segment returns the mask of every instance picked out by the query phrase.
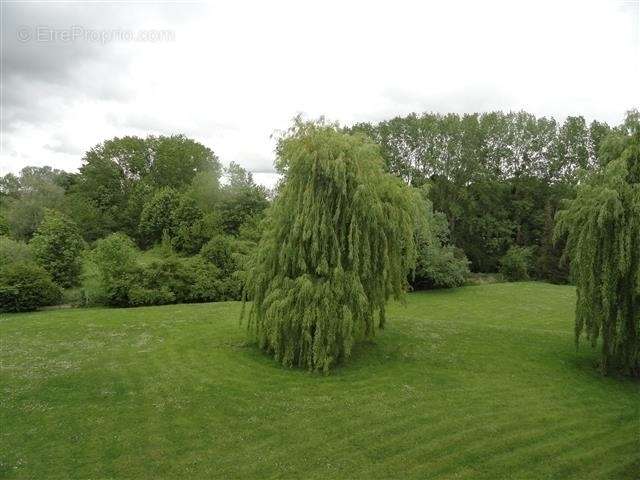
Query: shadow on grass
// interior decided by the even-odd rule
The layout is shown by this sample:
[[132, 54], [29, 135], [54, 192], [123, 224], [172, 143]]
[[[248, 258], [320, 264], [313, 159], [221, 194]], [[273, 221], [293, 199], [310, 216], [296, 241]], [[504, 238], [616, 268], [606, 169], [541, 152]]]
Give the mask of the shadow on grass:
[[584, 376], [600, 382], [614, 382], [620, 384], [634, 384], [640, 387], [640, 378], [624, 374], [618, 370], [612, 370], [607, 375], [603, 374], [599, 357], [599, 352], [596, 348], [592, 349], [588, 346], [580, 346], [574, 355], [566, 357], [564, 360], [566, 364], [570, 366]]
[[376, 339], [368, 339], [354, 343], [350, 358], [345, 362], [334, 364], [328, 373], [314, 372], [298, 367], [286, 367], [279, 362], [270, 354], [260, 349], [257, 343], [248, 341], [234, 347], [234, 352], [241, 357], [244, 363], [253, 365], [257, 369], [262, 369], [265, 373], [269, 371], [274, 373], [290, 372], [321, 377], [331, 376], [358, 375], [361, 379], [363, 374], [367, 376], [377, 376], [388, 370], [397, 370], [405, 367], [410, 363], [416, 362], [404, 353], [402, 343], [397, 344], [396, 348], [389, 348], [388, 342], [381, 342]]

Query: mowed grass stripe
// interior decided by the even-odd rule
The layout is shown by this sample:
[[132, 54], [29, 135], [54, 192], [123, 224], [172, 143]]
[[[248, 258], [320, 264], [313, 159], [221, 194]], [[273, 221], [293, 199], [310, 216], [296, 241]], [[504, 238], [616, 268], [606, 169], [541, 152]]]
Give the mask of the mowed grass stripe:
[[[565, 450], [570, 449], [577, 439], [583, 442], [601, 438], [604, 432], [598, 431], [594, 433], [584, 432], [575, 435], [570, 432], [575, 432], [580, 424], [576, 420], [558, 424], [541, 424], [537, 422], [526, 422], [521, 426], [514, 423], [501, 425], [496, 431], [486, 435], [469, 438], [464, 438], [465, 444], [459, 437], [455, 443], [432, 451], [437, 460], [434, 464], [429, 466], [429, 472], [438, 475], [446, 476], [456, 470], [458, 465], [471, 465], [481, 470], [488, 459], [500, 458], [503, 453], [505, 457], [520, 460], [514, 466], [517, 471], [525, 464], [531, 466], [531, 447], [542, 445], [554, 445], [549, 454], [557, 454], [560, 450], [560, 443]], [[505, 467], [509, 462], [497, 462], [494, 463]], [[543, 466], [545, 462], [540, 462], [536, 467]], [[557, 434], [566, 433], [562, 437]]]
[[[632, 458], [633, 446], [631, 427], [623, 428], [623, 440], [618, 439], [620, 431], [608, 427], [592, 428], [586, 432], [583, 424], [562, 437], [555, 436], [544, 439], [533, 437], [527, 442], [513, 449], [505, 449], [498, 454], [490, 456], [487, 466], [494, 468], [499, 465], [504, 468], [509, 466], [517, 471], [523, 463], [531, 463], [544, 470], [546, 465], [551, 464], [559, 469], [570, 465], [575, 471], [585, 467], [589, 471], [593, 471], [602, 464], [602, 460], [614, 450], [624, 449], [629, 452], [629, 458]], [[576, 461], [576, 456], [586, 456], [586, 461]], [[584, 447], [593, 444], [592, 448]]]
[[637, 463], [639, 383], [620, 378], [602, 378], [594, 368], [597, 353], [584, 346], [576, 351], [573, 341], [574, 288], [536, 283], [487, 285], [454, 290], [410, 294], [405, 305], [390, 304], [388, 328], [371, 341], [356, 346], [351, 362], [326, 377], [283, 368], [247, 343], [244, 327], [238, 324], [240, 304], [232, 303], [154, 307], [125, 310], [96, 309], [55, 311], [3, 316], [0, 323], [2, 379], [0, 476], [7, 478], [432, 478], [632, 478]]

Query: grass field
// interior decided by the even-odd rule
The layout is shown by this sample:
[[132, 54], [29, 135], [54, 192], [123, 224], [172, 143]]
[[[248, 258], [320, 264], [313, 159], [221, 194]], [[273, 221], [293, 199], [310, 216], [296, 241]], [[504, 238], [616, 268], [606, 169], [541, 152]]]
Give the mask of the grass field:
[[245, 331], [238, 323], [240, 303], [224, 303], [127, 309], [70, 309], [2, 316], [0, 323], [1, 352], [0, 469], [1, 478], [272, 478], [432, 478], [637, 479], [640, 471], [640, 384], [627, 379], [601, 377], [594, 368], [597, 354], [585, 345], [576, 352], [573, 336], [574, 288], [537, 283], [504, 283], [411, 294], [406, 305], [391, 305], [387, 328], [373, 341], [358, 346], [350, 363], [326, 377], [283, 368], [245, 342]]

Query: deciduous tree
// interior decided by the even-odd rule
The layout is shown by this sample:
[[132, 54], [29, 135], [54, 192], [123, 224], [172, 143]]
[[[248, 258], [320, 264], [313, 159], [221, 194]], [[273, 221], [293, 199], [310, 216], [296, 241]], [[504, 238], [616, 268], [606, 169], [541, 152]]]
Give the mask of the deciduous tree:
[[567, 208], [558, 213], [557, 236], [567, 236], [567, 250], [577, 285], [576, 324], [576, 342], [584, 334], [595, 348], [600, 338], [602, 343], [601, 368], [606, 373], [617, 368], [636, 376], [640, 375], [640, 113], [631, 111], [624, 125], [603, 142], [603, 157], [612, 159], [603, 169], [595, 174], [579, 187], [576, 199], [568, 203]]
[[349, 357], [354, 340], [373, 336], [377, 326], [383, 327], [385, 322], [385, 304], [389, 297], [401, 298], [407, 285], [407, 271], [414, 266], [416, 255], [414, 237], [419, 199], [415, 191], [384, 171], [378, 147], [362, 136], [340, 133], [336, 126], [321, 123], [306, 123], [299, 121], [279, 141], [277, 167], [285, 175], [278, 194], [268, 214], [267, 225], [248, 276], [248, 292], [253, 302], [249, 315], [249, 325], [260, 346], [284, 365], [324, 371]]

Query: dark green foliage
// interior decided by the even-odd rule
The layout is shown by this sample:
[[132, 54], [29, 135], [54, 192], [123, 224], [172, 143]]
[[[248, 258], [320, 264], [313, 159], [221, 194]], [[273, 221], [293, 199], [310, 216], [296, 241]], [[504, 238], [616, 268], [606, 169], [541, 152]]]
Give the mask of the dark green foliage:
[[269, 212], [264, 233], [247, 277], [247, 291], [253, 302], [249, 315], [249, 327], [262, 347], [284, 365], [324, 371], [349, 357], [354, 340], [375, 335], [376, 325], [384, 326], [386, 301], [391, 296], [399, 299], [407, 288], [407, 271], [415, 265], [416, 249], [413, 241], [420, 197], [395, 178], [383, 172], [383, 164], [377, 147], [361, 136], [341, 134], [331, 125], [299, 122], [279, 141], [277, 167], [285, 176]]
[[530, 275], [533, 265], [533, 253], [531, 247], [512, 246], [500, 260], [500, 272], [508, 281], [518, 281], [530, 279]]
[[177, 303], [203, 302], [240, 299], [241, 284], [234, 272], [224, 273], [217, 266], [200, 256], [186, 258], [167, 252], [163, 258], [144, 263], [140, 261], [140, 255], [131, 239], [122, 234], [114, 234], [97, 242], [91, 258], [99, 273], [101, 289], [105, 292], [97, 298], [104, 298], [107, 305], [123, 307]]
[[487, 272], [494, 272], [498, 270], [500, 258], [509, 247], [515, 235], [517, 225], [510, 217], [510, 213], [504, 206], [510, 204], [511, 188], [507, 183], [491, 180], [481, 180], [468, 186], [465, 190], [466, 200], [461, 206], [460, 215], [454, 222], [456, 246], [462, 249], [469, 258], [476, 271]]
[[180, 197], [177, 191], [172, 188], [168, 187], [157, 191], [144, 206], [141, 214], [139, 228], [141, 235], [147, 247], [161, 241], [165, 233], [171, 237], [175, 229], [175, 224], [174, 213], [180, 202]]
[[137, 260], [138, 252], [133, 241], [123, 233], [116, 233], [97, 241], [91, 255], [92, 260], [98, 267], [101, 275], [108, 280], [113, 277], [119, 275], [120, 272], [128, 270], [135, 266]]
[[242, 285], [237, 282], [233, 274], [227, 275], [223, 274], [220, 269], [200, 256], [199, 255], [182, 260], [182, 267], [187, 283], [187, 287], [184, 298], [178, 300], [185, 302], [204, 302], [234, 300], [239, 300], [241, 297], [241, 289]]
[[217, 268], [217, 273], [215, 281], [215, 290], [220, 298], [228, 300], [237, 299], [241, 297], [242, 289], [244, 282], [244, 264], [245, 260], [249, 254], [249, 249], [255, 248], [255, 245], [249, 245], [245, 242], [237, 240], [230, 236], [224, 235], [218, 235], [211, 239], [208, 243], [204, 245], [200, 253], [200, 257], [205, 261]]
[[0, 214], [0, 236], [8, 236], [10, 232], [9, 224], [4, 216], [5, 215]]
[[198, 256], [186, 258], [171, 256], [161, 260], [157, 260], [145, 265], [139, 265], [132, 277], [125, 277], [125, 282], [128, 281], [126, 297], [127, 301], [119, 305], [123, 306], [157, 305], [171, 303], [185, 303], [233, 300], [239, 300], [242, 286], [232, 274], [225, 275], [214, 265]]
[[600, 338], [602, 345], [601, 367], [604, 374], [616, 369], [640, 377], [640, 113], [630, 112], [624, 125], [612, 133], [611, 137], [604, 140], [601, 148], [606, 166], [594, 174], [579, 186], [576, 199], [568, 202], [566, 208], [557, 214], [557, 236], [567, 238], [567, 251], [577, 286], [576, 321], [576, 342], [583, 332], [594, 347]]
[[173, 225], [171, 231], [171, 243], [173, 248], [177, 251], [192, 255], [198, 253], [204, 244], [208, 241], [218, 228], [217, 219], [211, 215], [205, 215], [198, 205], [195, 199], [186, 195], [182, 195], [172, 215]]
[[34, 310], [42, 306], [51, 305], [59, 302], [62, 297], [61, 289], [53, 282], [49, 273], [38, 265], [30, 261], [18, 261], [0, 265], [0, 312], [17, 312]]
[[139, 229], [141, 242], [144, 246], [150, 246], [160, 242], [166, 237], [174, 250], [191, 255], [196, 254], [202, 247], [219, 229], [219, 223], [217, 217], [212, 213], [205, 215], [198, 205], [196, 200], [190, 196], [182, 194], [171, 188], [163, 188], [155, 193], [144, 206], [140, 219]]
[[62, 287], [70, 287], [78, 284], [81, 271], [81, 253], [84, 247], [84, 243], [78, 227], [73, 221], [61, 213], [50, 210], [46, 210], [43, 220], [30, 243], [35, 260], [49, 272], [56, 283]]
[[589, 126], [582, 117], [569, 117], [561, 125], [552, 118], [538, 118], [525, 112], [492, 112], [481, 114], [411, 114], [375, 124], [358, 124], [350, 130], [366, 133], [380, 145], [388, 170], [415, 186], [430, 184], [429, 195], [435, 210], [445, 213], [448, 221], [453, 245], [463, 250], [470, 260], [474, 271], [495, 272], [499, 267], [499, 261], [511, 245], [535, 246], [536, 277], [562, 282], [567, 280], [567, 269], [559, 265], [559, 249], [553, 247], [550, 233], [553, 228], [553, 216], [561, 198], [571, 198], [581, 169], [593, 169], [599, 162], [598, 155], [599, 147], [610, 128], [605, 124], [593, 121]]
[[544, 210], [544, 224], [540, 244], [537, 248], [537, 254], [535, 259], [534, 272], [536, 278], [545, 280], [554, 283], [562, 284], [570, 282], [570, 274], [568, 262], [563, 259], [564, 241], [554, 241], [555, 215], [559, 209], [559, 196], [556, 195], [547, 201]]
[[200, 254], [204, 259], [217, 267], [226, 275], [230, 274], [235, 271], [237, 266], [233, 256], [234, 250], [233, 240], [232, 237], [225, 235], [218, 235], [205, 244], [202, 248]]
[[71, 191], [65, 197], [65, 205], [64, 210], [79, 226], [84, 239], [88, 242], [92, 242], [109, 234], [118, 227], [111, 221], [107, 222], [104, 215], [95, 204], [87, 200], [85, 196], [75, 191]]
[[[85, 154], [78, 178], [70, 188], [71, 195], [74, 199], [72, 210], [78, 216], [78, 223], [82, 217], [90, 220], [84, 233], [87, 238], [92, 240], [113, 231], [120, 231], [136, 237], [143, 206], [155, 192], [164, 188], [171, 188], [179, 192], [189, 190], [194, 179], [207, 179], [206, 187], [217, 193], [221, 169], [220, 163], [212, 151], [199, 143], [180, 135], [167, 137], [125, 137], [108, 140], [90, 150]], [[142, 238], [140, 244], [149, 246], [153, 241]]]
[[434, 213], [431, 202], [427, 199], [428, 190], [423, 190], [426, 206], [427, 220], [424, 227], [417, 235], [417, 242], [418, 255], [415, 270], [410, 278], [413, 289], [449, 288], [461, 286], [466, 280], [469, 275], [469, 262], [464, 253], [449, 244], [449, 231], [446, 217], [441, 213]]
[[260, 214], [251, 217], [240, 226], [238, 237], [240, 240], [245, 241], [256, 244], [259, 243], [260, 239], [262, 235], [264, 224], [263, 226], [264, 215]]

